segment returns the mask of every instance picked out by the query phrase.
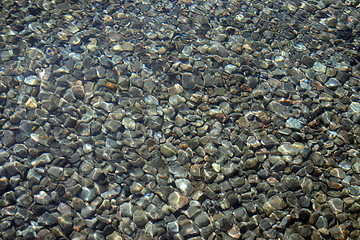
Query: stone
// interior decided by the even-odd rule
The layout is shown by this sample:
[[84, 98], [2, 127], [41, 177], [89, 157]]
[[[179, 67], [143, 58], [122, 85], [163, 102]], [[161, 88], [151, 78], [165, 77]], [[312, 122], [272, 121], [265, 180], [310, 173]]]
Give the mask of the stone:
[[317, 220], [315, 225], [317, 226], [315, 227], [322, 228], [326, 228], [324, 229], [328, 228], [328, 222], [327, 218], [323, 216], [319, 216]]
[[136, 126], [136, 124], [134, 120], [128, 117], [124, 117], [122, 120], [122, 126], [123, 124], [125, 128], [129, 130], [135, 130]]
[[330, 207], [332, 213], [336, 215], [343, 212], [344, 208], [344, 202], [339, 198], [330, 198], [332, 199], [328, 200], [328, 204]]
[[3, 133], [2, 140], [2, 145], [6, 147], [11, 147], [15, 142], [15, 136], [14, 132], [9, 130], [5, 130]]
[[263, 205], [263, 209], [266, 215], [268, 216], [273, 212], [277, 210], [280, 210], [285, 208], [286, 206], [286, 204], [284, 200], [280, 197], [276, 195], [274, 196], [273, 196]]
[[167, 225], [167, 230], [170, 232], [168, 233], [174, 234], [179, 232], [180, 230], [180, 229], [179, 225], [177, 221], [171, 221], [173, 222], [168, 222]]
[[298, 147], [292, 144], [288, 143], [284, 143], [278, 147], [278, 151], [284, 155], [286, 155], [295, 156], [299, 154], [300, 150]]
[[297, 119], [291, 117], [286, 121], [285, 125], [286, 127], [296, 130], [301, 130], [303, 126], [301, 122]]
[[189, 202], [188, 198], [184, 195], [179, 192], [172, 192], [168, 197], [168, 203], [172, 212], [175, 212], [187, 205]]
[[168, 144], [163, 144], [160, 148], [161, 153], [166, 157], [168, 158], [171, 157], [177, 153], [177, 151], [176, 147], [175, 147], [170, 143], [166, 143]]
[[234, 224], [231, 229], [228, 230], [227, 233], [231, 238], [236, 239], [240, 239], [242, 235], [240, 229], [240, 227], [239, 226]]
[[60, 215], [58, 219], [58, 223], [62, 230], [65, 234], [70, 234], [72, 232], [73, 228], [73, 219], [71, 215], [69, 214], [65, 214], [67, 215]]
[[51, 197], [44, 191], [40, 191], [39, 194], [35, 195], [34, 196], [34, 200], [38, 203], [43, 205], [47, 205], [50, 204], [51, 200]]
[[144, 211], [142, 210], [136, 210], [133, 214], [133, 220], [135, 224], [139, 227], [141, 227], [145, 226], [148, 221], [147, 217]]
[[204, 213], [206, 212], [201, 212], [201, 213], [195, 216], [194, 223], [200, 228], [208, 226], [210, 222], [210, 218], [209, 218], [208, 214]]
[[334, 226], [329, 229], [330, 234], [333, 238], [337, 240], [346, 239], [347, 234], [348, 236], [345, 226], [342, 224]]
[[194, 188], [189, 180], [185, 179], [176, 179], [175, 182], [177, 188], [180, 189], [182, 193], [186, 196], [190, 196], [192, 193], [194, 189]]
[[219, 44], [215, 44], [211, 46], [210, 46], [208, 50], [210, 54], [214, 55], [218, 55], [222, 57], [226, 57], [228, 56], [228, 52], [226, 48], [223, 46]]
[[310, 57], [306, 55], [304, 55], [301, 60], [301, 63], [305, 65], [309, 68], [310, 68], [314, 65], [315, 61]]
[[47, 212], [45, 212], [45, 213], [41, 215], [38, 219], [38, 223], [45, 226], [52, 226], [57, 224], [58, 223], [58, 219], [56, 215], [55, 214], [51, 214]]
[[182, 76], [182, 87], [185, 89], [190, 89], [194, 88], [195, 84], [195, 76], [191, 73], [183, 73]]
[[81, 216], [86, 219], [90, 219], [91, 218], [95, 215], [96, 211], [96, 207], [91, 205], [89, 205], [87, 206], [82, 209], [81, 210]]
[[246, 160], [243, 165], [243, 170], [257, 170], [259, 166], [259, 162], [257, 158], [250, 158]]

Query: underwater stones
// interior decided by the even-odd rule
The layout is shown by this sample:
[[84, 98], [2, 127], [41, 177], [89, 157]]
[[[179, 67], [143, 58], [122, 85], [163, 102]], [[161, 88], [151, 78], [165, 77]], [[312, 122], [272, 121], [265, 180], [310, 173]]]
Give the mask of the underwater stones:
[[297, 4], [259, 1], [254, 4], [242, 0], [240, 8], [232, 1], [179, 1], [180, 5], [170, 1], [146, 3], [102, 4], [96, 1], [85, 9], [79, 1], [46, 1], [38, 4], [10, 0], [3, 3], [0, 16], [5, 27], [1, 32], [0, 129], [0, 188], [1, 192], [0, 203], [4, 217], [0, 220], [0, 239], [35, 238], [92, 239], [144, 238], [149, 239], [357, 239], [360, 227], [352, 220], [360, 208], [357, 202], [360, 192], [356, 174], [360, 173], [359, 154], [355, 147], [358, 141], [360, 112], [358, 90], [359, 70], [356, 33], [358, 12], [354, 1], [328, 1], [318, 4], [301, 1]]

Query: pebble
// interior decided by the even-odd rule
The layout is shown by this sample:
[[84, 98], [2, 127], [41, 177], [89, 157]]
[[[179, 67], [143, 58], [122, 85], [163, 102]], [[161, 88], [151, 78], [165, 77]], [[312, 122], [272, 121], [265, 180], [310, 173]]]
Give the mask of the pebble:
[[282, 145], [278, 147], [278, 151], [284, 155], [286, 155], [295, 156], [299, 154], [300, 150], [298, 147], [293, 144], [287, 143], [286, 143], [282, 144]]
[[329, 200], [328, 203], [333, 214], [337, 215], [338, 214], [343, 212], [344, 205], [343, 201], [339, 198], [333, 198]]
[[177, 152], [177, 150], [171, 143], [167, 143], [167, 144], [162, 145], [160, 148], [161, 153], [166, 157], [170, 157], [174, 156]]
[[263, 205], [263, 209], [266, 215], [269, 216], [273, 211], [280, 210], [286, 207], [286, 204], [284, 200], [280, 197], [276, 195], [274, 196], [273, 196]]
[[189, 202], [188, 198], [184, 195], [178, 192], [172, 192], [168, 197], [168, 203], [172, 212], [175, 212], [187, 205]]

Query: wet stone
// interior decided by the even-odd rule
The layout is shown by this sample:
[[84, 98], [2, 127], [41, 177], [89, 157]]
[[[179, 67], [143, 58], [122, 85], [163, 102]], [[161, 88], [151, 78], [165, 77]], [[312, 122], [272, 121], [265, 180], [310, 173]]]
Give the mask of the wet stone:
[[301, 60], [302, 64], [303, 64], [310, 68], [311, 67], [314, 65], [315, 61], [310, 57], [306, 55], [304, 55]]
[[131, 130], [135, 130], [136, 126], [136, 124], [134, 120], [128, 117], [125, 117], [123, 118], [121, 123], [123, 124], [126, 129]]
[[5, 130], [3, 135], [2, 138], [2, 143], [5, 147], [9, 147], [13, 145], [15, 142], [15, 137], [14, 139], [15, 135], [14, 132], [13, 132], [9, 130]]
[[279, 140], [273, 135], [265, 135], [261, 137], [261, 143], [266, 147], [270, 147], [274, 146], [279, 145]]
[[83, 187], [81, 192], [80, 194], [80, 198], [84, 200], [85, 201], [90, 202], [95, 199], [96, 195], [93, 189], [87, 188], [88, 187]]
[[192, 221], [188, 219], [184, 219], [184, 220], [179, 221], [179, 225], [181, 230], [180, 231], [180, 235], [186, 237], [196, 236], [199, 232], [198, 228], [194, 225], [193, 221]]
[[328, 222], [327, 218], [323, 216], [319, 216], [319, 218], [317, 220], [315, 225], [319, 228], [324, 228], [324, 229], [328, 228]]
[[201, 213], [195, 216], [194, 222], [197, 226], [201, 228], [204, 227], [208, 226], [210, 222], [210, 219], [208, 215], [204, 212]]
[[330, 170], [330, 175], [331, 175], [340, 179], [344, 179], [345, 177], [346, 176], [344, 171], [340, 168], [335, 168]]
[[174, 234], [179, 232], [180, 230], [180, 229], [179, 225], [177, 221], [172, 221], [174, 222], [168, 222], [167, 225], [167, 229], [170, 233]]
[[223, 46], [219, 44], [215, 44], [211, 46], [210, 47], [208, 50], [211, 55], [218, 55], [222, 57], [227, 57], [228, 55], [227, 49]]
[[18, 204], [23, 207], [27, 208], [28, 207], [32, 204], [33, 200], [33, 197], [28, 194], [22, 194], [17, 200]]

